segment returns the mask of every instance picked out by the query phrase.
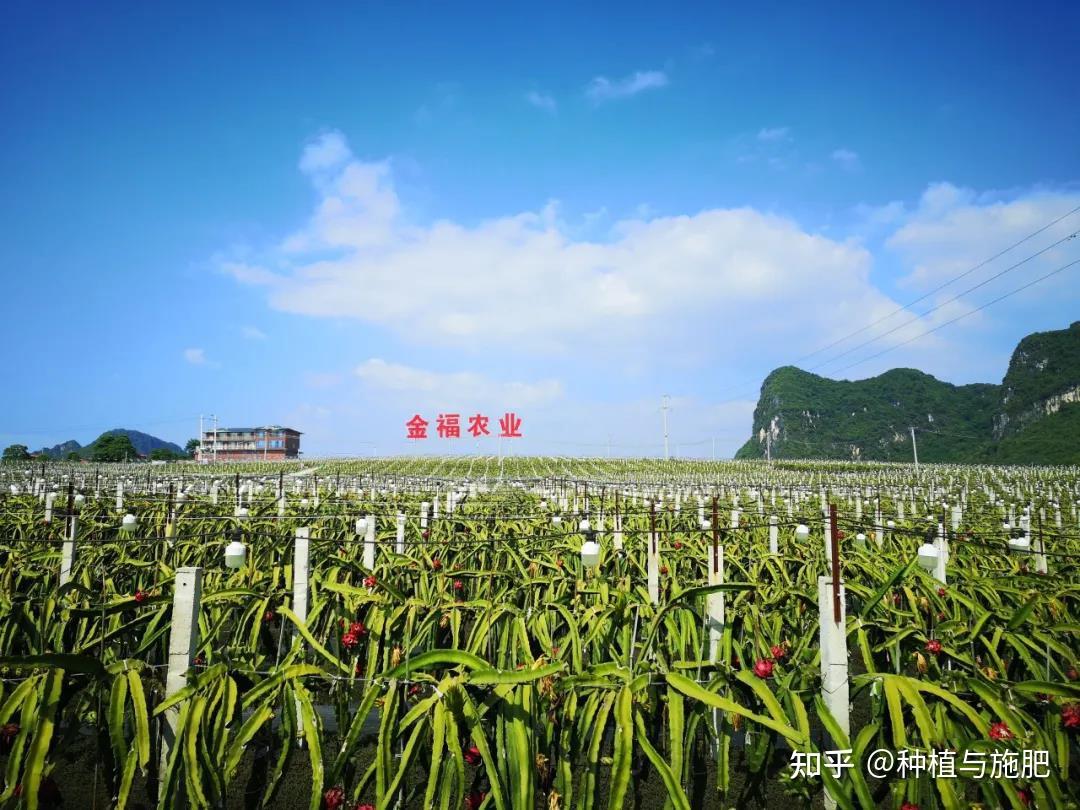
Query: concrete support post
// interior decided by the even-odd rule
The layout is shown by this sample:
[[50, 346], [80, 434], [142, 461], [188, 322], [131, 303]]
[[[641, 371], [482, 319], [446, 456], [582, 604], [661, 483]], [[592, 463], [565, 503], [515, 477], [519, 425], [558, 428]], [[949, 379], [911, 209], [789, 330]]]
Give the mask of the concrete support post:
[[[301, 623], [306, 626], [309, 592], [308, 581], [309, 575], [310, 537], [310, 527], [298, 527], [295, 532], [293, 572], [292, 605], [293, 611]], [[303, 735], [302, 726], [298, 718], [297, 729], [298, 742], [303, 746]], [[296, 704], [296, 715], [299, 719], [301, 715], [301, 705], [298, 698]]]
[[943, 524], [939, 522], [938, 526], [937, 545], [938, 554], [934, 574], [935, 579], [943, 585], [947, 585], [947, 577], [948, 547]]
[[769, 549], [771, 555], [778, 555], [778, 517], [772, 514], [769, 518]]
[[363, 564], [365, 568], [370, 571], [374, 571], [375, 561], [375, 555], [376, 519], [375, 515], [369, 514], [366, 518], [367, 522], [363, 553]]
[[[202, 567], [182, 567], [176, 570], [170, 632], [165, 694], [166, 700], [188, 685], [186, 674], [192, 666], [195, 649], [198, 645], [198, 618], [200, 609], [202, 582]], [[180, 712], [179, 705], [164, 711], [163, 718], [159, 773], [164, 775], [175, 745], [176, 733]]]
[[647, 585], [650, 602], [655, 605], [659, 603], [659, 568], [658, 537], [655, 530], [655, 506], [650, 514], [650, 531], [647, 549]]
[[[842, 731], [850, 738], [848, 652], [847, 648], [845, 596], [844, 585], [840, 584], [841, 609], [839, 622], [834, 622], [834, 611], [832, 581], [831, 577], [820, 576], [818, 580], [818, 596], [820, 631], [820, 664], [822, 683], [822, 698]], [[837, 806], [836, 800], [826, 792], [825, 799], [825, 808], [833, 808]], [[834, 741], [832, 747], [837, 749], [840, 745]]]
[[66, 538], [62, 546], [62, 556], [60, 574], [60, 587], [64, 586], [71, 580], [73, 568], [76, 561], [77, 550], [76, 545], [77, 529], [78, 519], [76, 515], [72, 514], [69, 519], [70, 521]]
[[[719, 653], [725, 624], [726, 602], [724, 592], [707, 594], [706, 598], [707, 618], [709, 638], [709, 660], [715, 662]], [[717, 545], [709, 547], [708, 559], [709, 585], [724, 584], [724, 547]]]
[[831, 522], [827, 519], [828, 515], [826, 510], [824, 524], [824, 549], [826, 561], [832, 561], [832, 544], [833, 540], [832, 535], [832, 529]]
[[396, 519], [396, 537], [395, 550], [397, 554], [402, 555], [405, 553], [405, 539], [406, 516], [400, 512]]
[[1038, 530], [1032, 548], [1034, 549], [1035, 567], [1036, 572], [1040, 574], [1048, 574], [1047, 557], [1045, 551], [1045, 541], [1042, 530], [1042, 521], [1040, 520]]
[[308, 588], [310, 541], [310, 527], [298, 527], [295, 531], [293, 572], [292, 609], [294, 613], [301, 621], [306, 622], [308, 607]]

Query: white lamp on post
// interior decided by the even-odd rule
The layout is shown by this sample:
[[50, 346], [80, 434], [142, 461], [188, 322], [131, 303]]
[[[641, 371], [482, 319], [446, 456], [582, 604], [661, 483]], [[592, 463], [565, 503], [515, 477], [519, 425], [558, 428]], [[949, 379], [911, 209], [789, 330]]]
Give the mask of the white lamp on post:
[[243, 567], [246, 559], [246, 547], [243, 542], [237, 540], [233, 540], [226, 546], [225, 553], [225, 563], [228, 568], [233, 569], [239, 569]]
[[588, 518], [580, 520], [579, 530], [585, 538], [580, 551], [583, 570], [595, 569], [599, 565], [600, 551], [600, 545], [595, 541], [596, 532], [591, 527]]
[[925, 570], [929, 572], [934, 572], [937, 566], [939, 554], [939, 549], [929, 542], [925, 542], [918, 550], [918, 561], [920, 566]]

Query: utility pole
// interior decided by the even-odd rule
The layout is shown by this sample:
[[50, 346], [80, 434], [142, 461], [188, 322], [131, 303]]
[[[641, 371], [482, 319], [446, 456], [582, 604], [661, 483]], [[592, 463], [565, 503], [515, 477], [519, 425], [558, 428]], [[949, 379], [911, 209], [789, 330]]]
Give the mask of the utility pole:
[[196, 451], [196, 459], [200, 464], [202, 461], [202, 446], [204, 435], [203, 415], [200, 413], [199, 422], [199, 435], [198, 433], [199, 444]]
[[213, 436], [212, 459], [215, 464], [217, 461], [218, 439], [218, 417], [212, 413], [210, 417], [213, 421], [214, 426], [213, 431]]
[[910, 430], [912, 440], [914, 463], [916, 473], [918, 473], [919, 466], [916, 441], [915, 434], [915, 428], [912, 426]]
[[670, 408], [669, 402], [670, 400], [670, 396], [665, 394], [662, 398], [662, 403], [661, 408], [663, 416], [664, 451], [664, 459], [669, 460], [669, 440], [668, 429], [667, 412]]

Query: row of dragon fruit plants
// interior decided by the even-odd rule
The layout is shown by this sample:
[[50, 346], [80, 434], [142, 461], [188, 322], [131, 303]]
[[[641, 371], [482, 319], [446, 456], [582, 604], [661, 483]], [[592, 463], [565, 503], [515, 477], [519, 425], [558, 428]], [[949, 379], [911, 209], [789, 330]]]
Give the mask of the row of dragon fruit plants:
[[[1074, 470], [941, 466], [733, 463], [461, 458], [335, 461], [311, 467], [11, 466], [0, 469], [0, 767], [5, 772], [0, 807], [70, 806], [94, 791], [64, 764], [81, 755], [105, 806], [293, 806], [298, 794], [310, 808], [419, 807], [518, 808], [808, 806], [825, 799], [839, 807], [1065, 807], [1080, 800], [1076, 752], [1080, 727], [1079, 474]], [[834, 550], [843, 589], [835, 606], [831, 590]]]

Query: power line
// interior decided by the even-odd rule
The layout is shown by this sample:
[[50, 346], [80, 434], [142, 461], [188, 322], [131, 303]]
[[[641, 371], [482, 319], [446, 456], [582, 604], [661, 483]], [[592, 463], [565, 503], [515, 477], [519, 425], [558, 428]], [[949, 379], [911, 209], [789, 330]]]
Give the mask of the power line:
[[859, 344], [809, 369], [814, 370], [819, 369], [856, 351], [861, 348], [878, 341], [923, 318], [970, 293], [1001, 277], [1076, 236], [1078, 231], [1055, 242], [1035, 253], [953, 296], [939, 303], [923, 313], [912, 318], [885, 332]]
[[799, 358], [791, 364], [794, 365], [829, 349], [856, 335], [860, 334], [899, 313], [925, 300], [937, 292], [978, 270], [1027, 241], [1050, 228], [1080, 210], [1079, 205], [1006, 248], [927, 292], [918, 298], [898, 307], [886, 315], [838, 339], [827, 345]]
[[[998, 258], [1076, 213], [1080, 210], [1080, 205], [1072, 209], [1002, 250], [965, 271], [953, 277], [919, 297], [898, 307], [886, 315], [858, 329], [843, 336], [824, 346], [785, 364], [786, 365], [796, 365], [801, 362], [842, 343], [850, 338], [862, 333], [887, 320], [895, 315], [924, 300], [941, 290], [975, 272]], [[1039, 255], [1050, 248], [1046, 248], [1004, 271], [1008, 271]], [[1053, 247], [1078, 235], [1074, 233], [1049, 246]], [[856, 349], [874, 342], [876, 338], [859, 345], [843, 354], [847, 354]], [[813, 368], [818, 368], [843, 356], [839, 355]], [[753, 390], [747, 390], [746, 395], [756, 394], [757, 388]], [[919, 317], [923, 317], [939, 307], [935, 307]], [[1004, 273], [1000, 273], [986, 280], [988, 282]], [[972, 288], [959, 295], [962, 295], [976, 288]], [[910, 340], [897, 346], [906, 345]], [[839, 374], [837, 370], [832, 374]]]
[[839, 374], [855, 366], [876, 358], [928, 335], [991, 306], [1059, 273], [1080, 263], [1079, 258], [1054, 270], [954, 318], [893, 346], [887, 348], [877, 353], [860, 359], [832, 373]]

